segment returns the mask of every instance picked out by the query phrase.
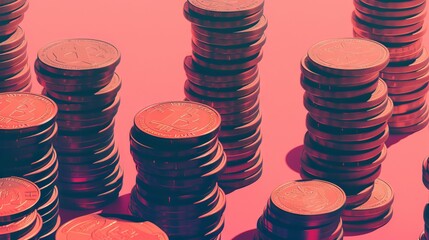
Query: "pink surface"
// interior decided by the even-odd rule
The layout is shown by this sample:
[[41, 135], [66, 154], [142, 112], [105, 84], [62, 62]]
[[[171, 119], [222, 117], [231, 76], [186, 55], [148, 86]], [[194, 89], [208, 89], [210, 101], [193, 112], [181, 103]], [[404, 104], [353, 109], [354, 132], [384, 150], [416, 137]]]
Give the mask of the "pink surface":
[[[184, 99], [183, 84], [185, 76], [182, 66], [183, 58], [191, 53], [190, 36], [190, 25], [182, 15], [183, 0], [158, 1], [154, 0], [123, 1], [79, 0], [69, 1], [42, 0], [33, 1], [22, 25], [25, 31], [29, 44], [29, 57], [32, 65], [39, 47], [53, 40], [76, 37], [98, 38], [115, 44], [122, 53], [122, 61], [117, 71], [123, 77], [122, 101], [116, 124], [116, 137], [121, 153], [121, 164], [125, 171], [125, 184], [122, 195], [129, 193], [135, 182], [135, 168], [129, 152], [128, 134], [135, 113], [142, 108], [155, 102]], [[311, 0], [291, 1], [267, 0], [265, 10], [269, 23], [267, 34], [268, 40], [264, 50], [264, 59], [260, 65], [262, 81], [261, 104], [263, 116], [263, 137], [264, 173], [260, 181], [247, 188], [236, 191], [227, 196], [226, 225], [223, 234], [223, 239], [252, 239], [252, 233], [247, 231], [254, 229], [272, 190], [281, 183], [300, 178], [296, 171], [305, 131], [304, 121], [306, 112], [302, 103], [303, 92], [299, 82], [299, 62], [311, 45], [326, 38], [345, 37], [352, 37], [351, 13], [353, 9], [352, 1], [338, 0], [315, 1]], [[388, 181], [395, 190], [394, 218], [388, 225], [381, 229], [365, 235], [349, 237], [345, 239], [417, 239], [423, 228], [423, 207], [429, 197], [421, 181], [421, 163], [424, 157], [429, 154], [429, 129], [427, 128], [410, 136], [394, 137], [390, 139], [388, 160], [383, 165], [382, 178]], [[117, 212], [126, 211], [127, 195], [106, 211]], [[34, 78], [34, 92], [40, 92], [40, 87]], [[425, 45], [429, 48], [429, 40], [426, 36]]]

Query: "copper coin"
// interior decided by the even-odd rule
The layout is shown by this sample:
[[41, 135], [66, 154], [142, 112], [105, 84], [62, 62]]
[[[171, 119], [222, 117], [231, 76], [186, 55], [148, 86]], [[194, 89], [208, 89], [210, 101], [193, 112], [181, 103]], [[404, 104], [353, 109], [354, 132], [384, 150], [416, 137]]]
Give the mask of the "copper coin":
[[409, 93], [403, 94], [394, 95], [394, 94], [389, 95], [390, 98], [395, 102], [407, 102], [419, 99], [425, 96], [429, 89], [429, 83], [427, 83], [415, 91]]
[[237, 172], [223, 173], [219, 178], [219, 182], [228, 181], [239, 181], [243, 179], [246, 179], [254, 175], [263, 169], [263, 159], [261, 158], [259, 158], [255, 165], [254, 165], [249, 168], [239, 172]]
[[38, 211], [34, 210], [27, 215], [14, 222], [9, 223], [0, 226], [0, 236], [4, 237], [6, 239], [19, 239], [29, 232], [37, 224], [35, 223], [41, 224], [36, 220], [41, 217], [40, 216], [37, 212]]
[[354, 232], [371, 231], [380, 228], [388, 223], [391, 219], [393, 215], [393, 209], [389, 209], [391, 210], [386, 214], [377, 219], [372, 220], [368, 221], [358, 222], [344, 222], [343, 227], [346, 232]]
[[25, 179], [16, 177], [10, 177], [6, 178], [0, 178], [1, 187], [0, 191], [2, 208], [0, 212], [0, 222], [6, 223], [16, 221], [20, 219], [34, 210], [36, 204], [40, 198], [40, 191], [38, 187], [33, 183]]
[[[268, 25], [268, 21], [265, 16], [262, 16], [260, 20], [258, 22], [251, 26], [244, 29], [233, 30], [231, 31], [226, 31], [226, 32], [221, 30], [211, 29], [204, 28], [194, 25], [191, 26], [192, 30], [199, 33], [200, 34], [208, 37], [212, 37], [224, 39], [238, 39], [244, 37], [244, 38], [252, 36], [259, 35], [263, 34], [265, 30], [266, 30]], [[193, 4], [188, 5], [191, 7], [192, 5]]]
[[208, 17], [192, 11], [189, 7], [189, 2], [185, 2], [183, 9], [183, 13], [186, 19], [192, 23], [198, 26], [202, 27], [218, 29], [231, 29], [245, 27], [253, 24], [259, 21], [263, 15], [263, 8], [253, 14], [239, 18], [224, 18]]
[[349, 190], [347, 193], [346, 208], [350, 208], [359, 206], [368, 201], [371, 196], [372, 192], [374, 188], [374, 184], [371, 184], [371, 185], [363, 187], [364, 188], [359, 188], [351, 194]]
[[403, 114], [417, 109], [422, 107], [426, 102], [426, 96], [423, 97], [412, 101], [400, 103], [394, 103], [393, 115], [394, 114]]
[[25, 40], [25, 35], [23, 30], [21, 29], [23, 28], [18, 27], [16, 31], [12, 34], [8, 36], [2, 37], [2, 41], [0, 41], [0, 51], [3, 52], [9, 51], [16, 48], [17, 47]]
[[246, 159], [241, 160], [243, 161], [231, 162], [227, 162], [227, 164], [223, 173], [225, 174], [230, 173], [238, 172], [243, 171], [246, 169], [250, 168], [250, 167], [255, 165], [259, 160], [262, 156], [261, 155], [261, 150], [259, 149], [254, 155]]
[[427, 30], [427, 29], [424, 25], [422, 28], [415, 32], [406, 35], [396, 36], [390, 36], [378, 35], [367, 32], [357, 28], [354, 28], [354, 31], [361, 36], [378, 41], [378, 42], [387, 43], [397, 44], [414, 42], [415, 41], [422, 38], [425, 34]]
[[343, 190], [334, 184], [319, 180], [312, 180], [308, 181], [304, 180], [289, 182], [280, 186], [273, 191], [269, 200], [272, 211], [276, 213], [277, 216], [281, 216], [283, 220], [287, 220], [286, 216], [288, 216], [292, 224], [296, 225], [302, 223], [309, 227], [315, 227], [323, 225], [323, 220], [330, 216], [338, 216], [343, 208], [346, 200], [346, 196]]
[[407, 62], [395, 63], [389, 63], [389, 64], [382, 72], [382, 73], [391, 74], [399, 73], [399, 74], [403, 73], [407, 73], [417, 71], [420, 69], [424, 68], [424, 66], [428, 65], [429, 61], [429, 56], [428, 52], [426, 48], [424, 48], [422, 54], [416, 59]]
[[38, 236], [42, 228], [43, 224], [43, 222], [41, 216], [37, 214], [35, 222], [32, 228], [24, 236], [20, 236], [23, 237], [19, 239], [38, 239], [39, 236]]
[[39, 50], [37, 57], [41, 64], [41, 67], [52, 73], [67, 76], [86, 76], [114, 69], [118, 64], [120, 60], [120, 53], [113, 45], [99, 40], [91, 39], [68, 39], [66, 40], [62, 40], [51, 43]]
[[[391, 54], [390, 61], [391, 63], [404, 62], [413, 60], [420, 57], [423, 53], [423, 51], [424, 47], [422, 45], [421, 47], [413, 51], [407, 52], [402, 54], [398, 54], [398, 56], [393, 56], [395, 55]], [[392, 48], [389, 47], [389, 50], [392, 51]], [[417, 40], [416, 42], [418, 42]]]
[[238, 136], [253, 132], [258, 129], [261, 124], [262, 120], [262, 116], [260, 112], [251, 122], [234, 126], [222, 126], [221, 130], [219, 133], [219, 137], [221, 138]]
[[198, 55], [196, 52], [193, 52], [192, 57], [194, 61], [195, 62], [202, 67], [216, 71], [239, 71], [249, 69], [253, 67], [259, 63], [262, 59], [263, 55], [262, 51], [257, 54], [248, 58], [231, 61], [225, 62], [225, 61], [209, 59]]
[[[23, 4], [21, 3], [24, 2], [24, 4], [17, 7], [15, 6], [11, 8], [10, 7], [10, 12], [4, 13], [0, 13], [0, 21], [5, 21], [12, 20], [21, 16], [28, 10], [29, 6], [29, 1], [25, 0], [23, 1], [15, 1], [15, 3]], [[0, 11], [2, 11], [5, 9], [1, 9]], [[6, 4], [5, 6], [7, 6]]]
[[[8, 60], [9, 66], [12, 66], [18, 62], [22, 61], [23, 56], [25, 56], [27, 48], [27, 42], [25, 39], [15, 48], [4, 52], [0, 52], [0, 60], [4, 61]], [[21, 57], [20, 61], [17, 57], [18, 57], [21, 56]], [[16, 59], [14, 61], [10, 60], [12, 59]]]
[[[152, 223], [148, 222], [133, 222], [117, 218], [103, 217], [95, 214], [91, 214], [76, 218], [66, 223], [59, 228], [56, 234], [56, 239], [74, 239], [76, 238], [84, 240], [117, 237], [119, 236], [123, 238], [130, 239], [168, 240], [168, 237], [162, 230]], [[94, 224], [94, 228], [81, 228], [90, 223]], [[117, 229], [121, 229], [121, 231], [116, 231]]]
[[354, 12], [352, 14], [352, 22], [354, 27], [372, 34], [388, 36], [399, 36], [409, 34], [417, 31], [421, 28], [422, 28], [424, 22], [420, 22], [409, 26], [396, 27], [384, 26], [375, 25], [370, 23], [365, 22], [358, 18]]
[[220, 126], [221, 118], [217, 111], [209, 107], [199, 103], [193, 102], [165, 102], [163, 103], [155, 104], [145, 108], [136, 114], [133, 122], [144, 138], [153, 139], [159, 139], [166, 143], [181, 142], [193, 142], [199, 139], [210, 139], [216, 135]]
[[362, 13], [362, 12], [355, 10], [355, 13], [358, 18], [366, 22], [368, 22], [372, 24], [384, 26], [396, 26], [394, 27], [408, 26], [419, 23], [420, 22], [424, 20], [426, 15], [426, 11], [423, 11], [416, 15], [405, 18], [393, 19], [386, 18], [376, 17]]
[[306, 55], [301, 61], [301, 70], [304, 77], [314, 82], [324, 85], [343, 87], [358, 86], [364, 85], [374, 81], [379, 78], [379, 75], [376, 71], [375, 73], [361, 76], [348, 77], [344, 77], [332, 75], [324, 73], [319, 70], [315, 69], [311, 64]]
[[429, 64], [426, 64], [424, 67], [415, 71], [406, 72], [398, 73], [392, 73], [382, 72], [380, 75], [381, 78], [385, 80], [394, 80], [399, 81], [403, 80], [403, 81], [416, 79], [425, 76], [429, 71]]
[[3, 69], [0, 69], [0, 76], [4, 78], [8, 78], [13, 76], [17, 74], [23, 70], [28, 64], [28, 60], [26, 57], [23, 61], [17, 64], [12, 67]]
[[424, 10], [426, 5], [425, 2], [423, 4], [410, 8], [397, 8], [393, 9], [385, 8], [380, 8], [365, 4], [363, 1], [358, 0], [354, 0], [354, 5], [356, 9], [363, 13], [371, 15], [380, 17], [397, 18], [413, 16], [418, 14]]
[[[422, 107], [412, 111], [402, 114], [398, 114], [392, 115], [392, 116], [389, 120], [389, 125], [390, 123], [401, 122], [405, 122], [418, 118], [424, 114], [427, 110], [427, 106], [426, 104], [422, 106]], [[391, 127], [395, 127], [394, 125]]]
[[201, 0], [189, 0], [189, 8], [193, 11], [203, 15], [214, 17], [226, 17], [224, 18], [233, 17], [241, 17], [251, 15], [263, 9], [264, 4], [264, 0], [249, 0], [241, 1], [236, 3], [232, 3], [228, 1], [222, 0], [211, 1]]
[[221, 189], [226, 189], [233, 190], [245, 187], [250, 185], [258, 181], [262, 175], [263, 173], [263, 168], [261, 168], [257, 173], [245, 179], [236, 180], [230, 181], [225, 181], [219, 182], [219, 185], [223, 188]]
[[22, 133], [35, 131], [39, 129], [42, 129], [46, 126], [51, 126], [57, 113], [57, 106], [53, 101], [41, 95], [25, 93], [0, 93], [0, 115], [4, 120], [0, 125], [0, 131], [6, 133]]
[[15, 10], [23, 6], [27, 1], [28, 0], [17, 0], [15, 1], [4, 5], [0, 5], [0, 14], [6, 14]]
[[246, 135], [242, 137], [239, 136], [235, 137], [233, 136], [229, 138], [220, 138], [220, 140], [225, 149], [240, 149], [253, 143], [256, 142], [261, 134], [261, 129], [259, 126], [257, 129], [249, 134], [249, 136]]
[[370, 6], [386, 9], [407, 9], [419, 6], [425, 2], [424, 0], [420, 0], [400, 1], [390, 1], [372, 0], [362, 0], [360, 1]]
[[[312, 46], [308, 52], [308, 57], [312, 64], [322, 71], [333, 74], [343, 76], [359, 76], [380, 71], [387, 66], [389, 59], [389, 53], [387, 48], [376, 42], [371, 40], [348, 38], [343, 39], [334, 39], [326, 40]], [[347, 58], [347, 62], [343, 60]]]
[[[399, 81], [394, 81], [393, 84], [400, 85], [400, 86], [393, 87], [389, 87], [388, 92], [388, 94], [393, 95], [398, 95], [411, 93], [416, 91], [422, 87], [422, 85], [427, 84], [425, 83], [429, 82], [429, 78], [418, 79], [422, 81], [424, 82], [419, 84], [418, 80], [416, 82], [410, 81], [403, 81], [398, 84]], [[390, 80], [384, 80], [387, 82]]]
[[427, 116], [423, 121], [419, 122], [414, 125], [404, 127], [394, 128], [396, 127], [391, 127], [390, 130], [392, 134], [407, 134], [416, 132], [426, 128], [429, 122], [429, 118]]
[[406, 117], [408, 119], [400, 121], [393, 121], [389, 122], [389, 127], [395, 128], [408, 127], [413, 126], [424, 121], [428, 118], [429, 114], [429, 111], [427, 106], [425, 104], [425, 107], [413, 113], [409, 113], [411, 114]]
[[261, 33], [258, 35], [251, 36], [238, 38], [239, 39], [226, 39], [217, 37], [207, 36], [204, 35], [192, 29], [191, 31], [193, 38], [198, 39], [198, 41], [211, 45], [225, 47], [231, 47], [251, 44], [258, 41], [259, 40], [264, 36], [264, 33]]

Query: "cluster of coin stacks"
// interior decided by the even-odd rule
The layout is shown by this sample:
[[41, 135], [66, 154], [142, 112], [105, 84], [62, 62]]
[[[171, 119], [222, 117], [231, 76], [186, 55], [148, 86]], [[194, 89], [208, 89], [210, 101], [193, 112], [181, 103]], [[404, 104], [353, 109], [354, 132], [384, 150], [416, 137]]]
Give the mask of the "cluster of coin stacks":
[[307, 130], [304, 140], [304, 150], [301, 157], [301, 177], [313, 179], [317, 178], [332, 182], [340, 186], [347, 195], [346, 208], [352, 208], [360, 205], [369, 199], [374, 188], [374, 182], [381, 173], [381, 163], [386, 159], [387, 149], [385, 142], [389, 136], [389, 132], [387, 123], [392, 114], [393, 103], [387, 96], [387, 86], [379, 77], [379, 72], [388, 64], [389, 52], [384, 46], [374, 41], [360, 38], [343, 38], [326, 40], [313, 45], [301, 62], [301, 85], [305, 89], [304, 100], [304, 105], [308, 111], [306, 122]]
[[343, 225], [345, 230], [351, 232], [355, 231], [362, 232], [371, 231], [379, 228], [383, 226], [389, 222], [393, 215], [393, 211], [392, 206], [394, 198], [393, 190], [391, 188], [386, 182], [379, 179], [377, 179], [374, 184], [374, 188], [372, 192], [371, 197], [363, 204], [353, 208], [348, 208], [344, 209], [342, 215]]
[[27, 43], [23, 29], [18, 26], [23, 21], [25, 12], [29, 9], [29, 1], [25, 0], [6, 0], [0, 2], [0, 92], [10, 92], [14, 91], [21, 92], [30, 92], [31, 88], [31, 73], [28, 65], [27, 52]]
[[100, 208], [116, 199], [122, 186], [123, 173], [119, 165], [119, 154], [114, 139], [114, 119], [120, 104], [120, 99], [118, 95], [121, 85], [121, 78], [114, 72], [120, 61], [120, 52], [112, 45], [102, 41], [90, 39], [69, 39], [51, 43], [39, 50], [37, 59], [35, 63], [35, 69], [38, 81], [44, 88], [43, 93], [57, 103], [59, 110], [57, 120], [59, 130], [54, 142], [54, 146], [58, 153], [60, 178], [58, 182], [61, 206], [65, 208], [78, 209], [95, 209]]
[[324, 239], [339, 240], [343, 239], [343, 230], [341, 216], [341, 212], [345, 206], [346, 196], [343, 190], [339, 187], [331, 183], [319, 180], [301, 180], [286, 183], [275, 189], [272, 193], [263, 214], [259, 219], [257, 225], [257, 232], [255, 236], [255, 240], [276, 240], [280, 239], [303, 240]]
[[404, 1], [391, 1], [354, 0], [355, 10], [352, 16], [355, 36], [367, 38], [377, 41], [385, 45], [390, 50], [390, 64], [381, 72], [381, 76], [388, 86], [389, 97], [394, 101], [393, 115], [389, 121], [390, 133], [410, 133], [418, 131], [426, 127], [429, 121], [428, 108], [426, 102], [429, 80], [429, 56], [427, 51], [423, 45], [423, 37], [426, 31], [424, 21], [426, 14], [426, 0]]
[[154, 223], [166, 232], [170, 239], [185, 239], [189, 240], [206, 239], [219, 239], [224, 225], [224, 219], [223, 215], [226, 205], [225, 193], [218, 187], [217, 181], [226, 164], [226, 156], [217, 137], [221, 122], [221, 118], [218, 112], [210, 107], [199, 103], [186, 101], [179, 101], [154, 104], [142, 110], [135, 116], [134, 123], [130, 133], [131, 151], [137, 170], [136, 185], [132, 191], [129, 209], [133, 215]]
[[39, 202], [41, 195], [40, 189], [33, 183], [25, 179], [16, 177], [9, 177], [7, 178], [0, 178], [0, 192], [2, 196], [0, 201], [1, 205], [0, 216], [0, 239], [39, 239], [43, 224], [42, 218], [37, 210], [37, 203]]
[[47, 237], [52, 236], [58, 227], [60, 220], [58, 217], [58, 191], [56, 185], [56, 181], [58, 177], [58, 166], [57, 155], [53, 147], [53, 139], [57, 133], [58, 128], [55, 120], [57, 113], [57, 107], [55, 103], [46, 96], [27, 93], [0, 93], [0, 157], [2, 164], [0, 171], [0, 177], [8, 177], [15, 176], [24, 178], [36, 184], [40, 190], [40, 199], [36, 205], [44, 224], [39, 236]]
[[126, 239], [130, 240], [134, 239], [139, 240], [169, 240], [168, 236], [157, 226], [150, 222], [138, 222], [129, 216], [114, 216], [116, 215], [109, 216], [93, 214], [82, 216], [71, 220], [60, 227], [56, 234], [56, 240], [79, 239], [91, 240], [108, 239]]
[[[424, 231], [421, 235], [419, 239], [422, 240], [428, 240], [429, 238], [429, 203], [425, 205], [424, 212], [424, 220], [425, 224], [424, 227]], [[429, 161], [429, 157], [427, 157], [423, 160], [422, 167], [422, 181], [425, 187], [429, 190], [429, 172], [428, 167]]]
[[260, 127], [262, 118], [259, 109], [259, 103], [260, 81], [258, 65], [262, 58], [262, 48], [266, 40], [264, 32], [267, 27], [267, 20], [263, 14], [264, 0], [250, 0], [229, 2], [221, 0], [210, 1], [196, 0], [188, 0], [184, 6], [184, 15], [192, 24], [192, 56], [187, 56], [184, 61], [184, 65], [187, 77], [185, 84], [185, 95], [188, 100], [204, 103], [215, 108], [222, 115], [222, 123], [219, 138], [227, 155], [228, 160], [226, 168], [219, 180], [221, 188], [231, 190], [247, 186], [258, 180], [262, 174], [262, 158], [260, 148], [262, 139]]

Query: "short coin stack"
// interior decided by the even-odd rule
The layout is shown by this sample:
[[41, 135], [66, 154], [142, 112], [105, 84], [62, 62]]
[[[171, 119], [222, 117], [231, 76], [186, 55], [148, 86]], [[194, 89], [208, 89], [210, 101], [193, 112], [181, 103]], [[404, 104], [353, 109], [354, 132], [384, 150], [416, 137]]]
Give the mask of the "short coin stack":
[[221, 0], [210, 1], [196, 0], [188, 0], [184, 6], [184, 15], [192, 24], [192, 56], [185, 57], [184, 64], [187, 77], [185, 84], [185, 95], [188, 100], [204, 103], [215, 108], [222, 116], [222, 124], [219, 136], [228, 158], [227, 166], [223, 174], [220, 178], [220, 184], [222, 188], [231, 190], [247, 186], [258, 180], [262, 173], [262, 158], [260, 148], [262, 140], [260, 127], [262, 118], [259, 109], [260, 78], [257, 64], [262, 60], [262, 48], [266, 40], [264, 32], [267, 27], [267, 21], [263, 13], [264, 0], [256, 0], [235, 1], [231, 3]]
[[389, 222], [393, 215], [393, 210], [392, 206], [394, 198], [393, 190], [391, 188], [387, 183], [379, 179], [374, 182], [374, 188], [372, 192], [371, 196], [366, 202], [359, 206], [352, 208], [347, 208], [343, 210], [342, 218], [343, 222], [344, 229], [348, 231], [371, 231], [379, 228], [383, 226]]
[[[429, 203], [427, 203], [424, 209], [424, 220], [425, 224], [424, 227], [424, 231], [420, 237], [420, 240], [428, 240], [429, 238]], [[429, 190], [429, 157], [427, 157], [423, 160], [422, 167], [422, 180], [425, 187]]]
[[181, 102], [168, 102], [152, 105], [142, 110], [135, 116], [134, 125], [130, 133], [131, 153], [136, 164], [138, 174], [136, 180], [136, 184], [131, 195], [130, 210], [133, 215], [154, 223], [166, 232], [171, 239], [185, 239], [189, 240], [206, 239], [219, 239], [224, 225], [223, 213], [226, 206], [225, 194], [217, 185], [218, 178], [226, 164], [226, 156], [217, 136], [221, 120], [220, 115], [214, 109], [199, 103], [183, 101]]
[[[56, 234], [56, 240], [77, 239], [93, 240], [106, 239], [125, 239], [129, 240], [133, 239], [140, 240], [168, 240], [169, 238], [164, 232], [151, 222], [137, 222], [129, 216], [102, 216], [95, 214], [91, 214], [83, 216], [71, 220], [60, 227]], [[130, 218], [130, 220], [126, 219]]]
[[57, 131], [57, 126], [55, 119], [57, 112], [57, 107], [55, 103], [45, 96], [26, 93], [0, 93], [0, 158], [2, 162], [2, 167], [0, 170], [0, 177], [5, 177], [16, 176], [24, 178], [35, 183], [40, 190], [40, 199], [36, 206], [45, 224], [39, 235], [47, 238], [52, 236], [58, 227], [60, 220], [58, 217], [58, 194], [56, 185], [56, 181], [58, 177], [58, 165], [57, 156], [52, 143]]
[[318, 180], [303, 180], [289, 182], [280, 186], [273, 191], [263, 214], [259, 219], [257, 225], [258, 230], [254, 240], [294, 239], [306, 240], [321, 239], [339, 240], [343, 238], [343, 230], [341, 218], [341, 212], [345, 204], [346, 196], [342, 189], [331, 183]]
[[332, 182], [340, 186], [347, 194], [346, 208], [352, 208], [360, 205], [369, 199], [374, 188], [374, 182], [381, 173], [381, 163], [386, 159], [387, 149], [385, 142], [389, 135], [387, 122], [392, 114], [393, 103], [387, 96], [387, 86], [379, 77], [379, 72], [388, 64], [389, 52], [385, 47], [375, 41], [363, 39], [346, 38], [344, 39], [333, 39], [320, 42], [311, 47], [301, 64], [302, 71], [301, 84], [305, 90], [304, 99], [304, 104], [308, 112], [306, 123], [307, 131], [304, 141], [304, 149], [301, 159], [301, 174], [303, 178], [317, 178]]
[[42, 219], [37, 210], [36, 206], [40, 199], [41, 195], [40, 189], [33, 183], [25, 179], [14, 177], [10, 177], [6, 178], [0, 178], [0, 192], [2, 196], [0, 200], [1, 207], [0, 214], [0, 239], [39, 239], [41, 232], [43, 223]]
[[108, 43], [102, 41], [89, 39], [70, 39], [54, 42], [42, 48], [38, 53], [38, 57], [35, 63], [35, 69], [39, 83], [44, 87], [44, 94], [50, 97], [57, 103], [59, 110], [57, 120], [59, 131], [54, 143], [56, 149], [58, 153], [60, 177], [58, 184], [62, 207], [77, 209], [97, 209], [111, 202], [116, 199], [122, 186], [123, 173], [119, 165], [119, 154], [114, 139], [114, 118], [119, 108], [120, 100], [118, 93], [121, 86], [121, 78], [114, 72], [120, 60], [120, 53], [115, 47]]
[[429, 122], [429, 111], [426, 101], [426, 97], [429, 87], [429, 55], [427, 50], [423, 45], [423, 37], [426, 32], [424, 21], [426, 14], [426, 0], [404, 1], [392, 1], [354, 0], [355, 8], [352, 18], [355, 36], [367, 38], [377, 41], [385, 45], [390, 50], [390, 64], [381, 72], [381, 76], [388, 86], [389, 97], [393, 100], [394, 106], [393, 115], [389, 121], [390, 133], [410, 133], [418, 131], [427, 126]]
[[30, 92], [31, 88], [31, 73], [28, 65], [27, 52], [27, 43], [23, 29], [19, 28], [19, 24], [23, 21], [25, 12], [29, 9], [29, 1], [25, 0], [6, 0], [0, 2], [0, 92], [9, 92], [13, 91], [26, 92]]

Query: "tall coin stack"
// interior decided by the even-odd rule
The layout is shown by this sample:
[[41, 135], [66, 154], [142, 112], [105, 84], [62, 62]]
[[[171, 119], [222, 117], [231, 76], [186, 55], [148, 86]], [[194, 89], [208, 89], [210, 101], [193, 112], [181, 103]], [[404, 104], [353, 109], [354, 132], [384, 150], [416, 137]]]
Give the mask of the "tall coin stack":
[[43, 224], [42, 218], [38, 212], [36, 206], [40, 199], [41, 195], [40, 189], [34, 183], [22, 178], [12, 177], [5, 178], [0, 178], [0, 192], [2, 193], [2, 197], [0, 201], [1, 205], [0, 216], [0, 239], [43, 239], [45, 238], [40, 238]]
[[6, 0], [0, 2], [0, 92], [10, 92], [14, 91], [25, 92], [30, 92], [31, 88], [31, 73], [28, 65], [27, 52], [27, 43], [23, 29], [18, 26], [23, 21], [25, 12], [29, 9], [29, 1], [25, 0]]
[[[424, 209], [424, 213], [423, 215], [425, 224], [424, 227], [424, 231], [421, 235], [419, 239], [422, 240], [428, 240], [429, 238], [429, 203], [427, 203]], [[422, 165], [422, 180], [425, 187], [429, 190], [429, 157], [426, 157], [423, 162]]]
[[[326, 40], [313, 45], [301, 62], [301, 85], [305, 89], [304, 100], [304, 105], [308, 111], [306, 122], [307, 130], [304, 140], [304, 149], [301, 159], [301, 174], [303, 178], [317, 178], [333, 182], [342, 188], [347, 195], [346, 209], [352, 209], [363, 204], [370, 199], [374, 186], [374, 181], [379, 177], [381, 170], [381, 163], [386, 159], [387, 149], [385, 142], [389, 135], [387, 121], [392, 116], [393, 103], [387, 96], [387, 86], [379, 77], [379, 72], [388, 64], [389, 54], [388, 49], [375, 41], [358, 38], [343, 38]], [[348, 229], [344, 223], [344, 230]], [[347, 227], [352, 223], [348, 222]]]
[[54, 143], [56, 149], [58, 153], [60, 175], [58, 184], [62, 207], [76, 209], [97, 209], [113, 201], [117, 198], [122, 185], [123, 173], [119, 165], [119, 154], [114, 139], [114, 118], [119, 108], [120, 100], [118, 95], [121, 85], [121, 78], [114, 72], [120, 60], [120, 52], [112, 45], [102, 41], [90, 39], [69, 39], [54, 42], [42, 48], [38, 53], [38, 57], [35, 63], [35, 69], [38, 81], [44, 88], [44, 94], [50, 97], [57, 103], [59, 110], [57, 120], [59, 131]]
[[426, 32], [424, 21], [426, 14], [426, 0], [406, 1], [390, 1], [354, 0], [355, 10], [352, 16], [355, 36], [367, 38], [377, 41], [385, 45], [390, 50], [390, 62], [386, 69], [381, 71], [381, 76], [388, 86], [389, 97], [393, 100], [394, 104], [393, 115], [389, 121], [390, 133], [410, 133], [418, 131], [427, 126], [429, 122], [429, 110], [426, 103], [426, 97], [429, 87], [429, 55], [427, 50], [423, 45], [423, 37]]
[[220, 0], [211, 1], [195, 0], [188, 0], [184, 6], [184, 15], [192, 24], [192, 56], [187, 56], [184, 61], [184, 65], [187, 77], [185, 84], [185, 95], [188, 100], [204, 103], [215, 108], [222, 115], [222, 123], [219, 138], [227, 155], [228, 161], [226, 168], [220, 179], [220, 184], [222, 188], [231, 190], [247, 186], [258, 180], [262, 174], [262, 158], [260, 148], [262, 139], [260, 127], [262, 118], [259, 109], [260, 78], [257, 64], [262, 60], [262, 48], [266, 40], [264, 32], [267, 27], [267, 21], [263, 13], [264, 0], [253, 0], [237, 1], [230, 3]]
[[223, 213], [226, 206], [226, 200], [224, 192], [218, 187], [217, 181], [226, 164], [226, 156], [217, 137], [221, 121], [219, 113], [205, 105], [193, 102], [183, 101], [179, 102], [167, 102], [152, 105], [142, 110], [135, 116], [134, 123], [130, 134], [131, 150], [137, 169], [136, 185], [133, 189], [129, 208], [132, 214], [154, 223], [167, 233], [170, 239], [185, 239], [189, 240], [206, 239], [219, 239], [224, 225]]
[[57, 113], [57, 107], [55, 103], [45, 96], [26, 93], [0, 93], [0, 158], [2, 162], [2, 166], [0, 170], [0, 177], [7, 177], [16, 176], [24, 178], [35, 183], [38, 187], [40, 198], [36, 205], [36, 207], [43, 221], [43, 227], [39, 235], [45, 238], [52, 238], [61, 221], [58, 216], [58, 191], [56, 185], [56, 181], [58, 177], [58, 165], [57, 156], [52, 143], [58, 129], [55, 120]]
[[323, 239], [338, 240], [343, 239], [343, 230], [341, 217], [341, 213], [345, 204], [346, 196], [343, 190], [337, 186], [328, 182], [317, 180], [306, 180], [287, 182], [280, 186], [273, 191], [263, 214], [259, 219], [257, 225], [258, 230], [254, 240], [270, 240], [289, 239], [294, 240], [298, 239], [303, 240]]

